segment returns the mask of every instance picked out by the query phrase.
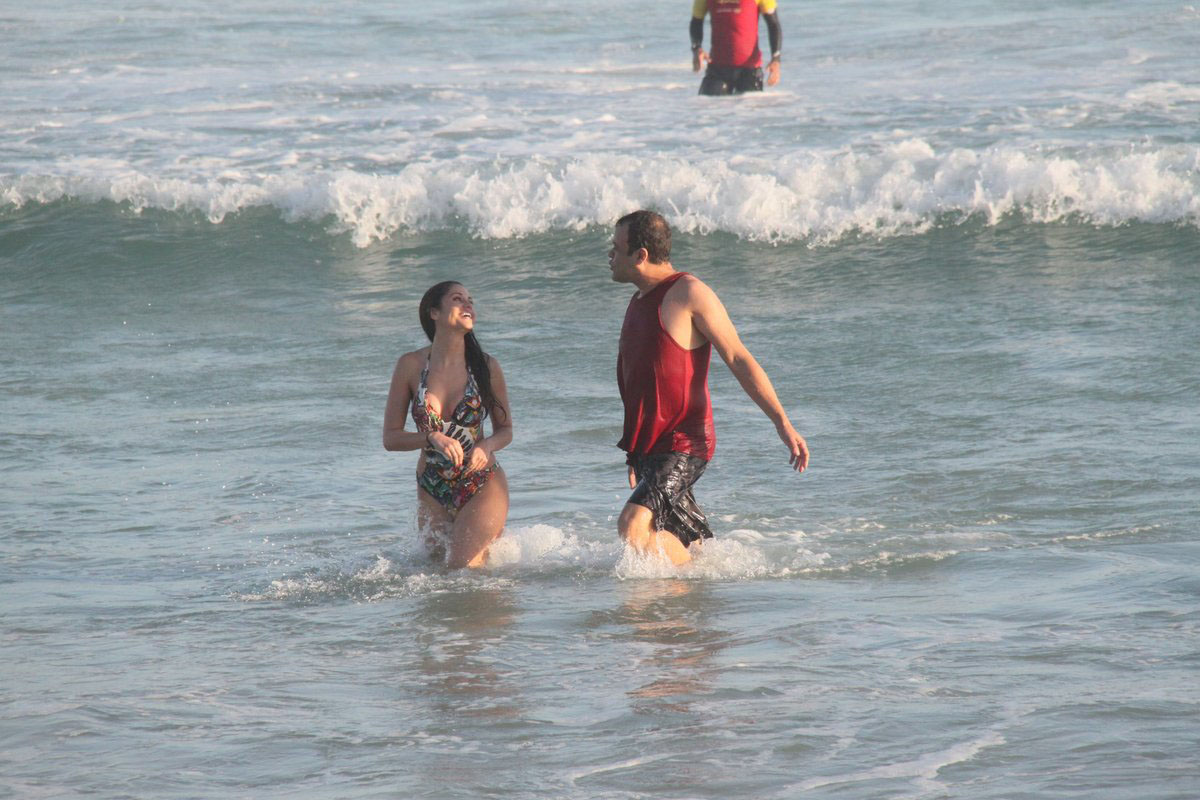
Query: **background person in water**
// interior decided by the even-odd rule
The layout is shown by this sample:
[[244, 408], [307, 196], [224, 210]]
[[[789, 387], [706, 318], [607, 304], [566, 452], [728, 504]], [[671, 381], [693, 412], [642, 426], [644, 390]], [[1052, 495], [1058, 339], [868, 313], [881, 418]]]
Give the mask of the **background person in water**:
[[[782, 33], [778, 17], [776, 0], [694, 0], [690, 31], [693, 55], [693, 70], [698, 73], [707, 61], [708, 68], [698, 93], [706, 95], [722, 95], [763, 90], [762, 57], [758, 42], [760, 12], [767, 25], [771, 53], [766, 84], [774, 87], [780, 80]], [[712, 46], [708, 53], [703, 48], [704, 17], [711, 14], [712, 32]]]

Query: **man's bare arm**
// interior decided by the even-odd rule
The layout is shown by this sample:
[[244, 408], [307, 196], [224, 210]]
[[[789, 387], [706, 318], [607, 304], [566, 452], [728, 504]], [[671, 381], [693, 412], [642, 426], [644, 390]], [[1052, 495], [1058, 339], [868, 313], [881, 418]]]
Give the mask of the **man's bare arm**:
[[742, 342], [720, 299], [709, 287], [699, 280], [692, 280], [688, 287], [688, 304], [691, 311], [693, 324], [712, 344], [747, 394], [775, 425], [778, 434], [789, 451], [791, 464], [798, 472], [806, 469], [810, 457], [805, 439], [795, 430], [786, 414], [766, 373]]

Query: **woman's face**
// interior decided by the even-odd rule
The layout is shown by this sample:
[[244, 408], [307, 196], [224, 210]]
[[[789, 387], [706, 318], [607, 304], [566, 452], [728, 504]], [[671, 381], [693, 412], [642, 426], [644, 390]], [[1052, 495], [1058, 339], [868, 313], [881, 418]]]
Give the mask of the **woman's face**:
[[475, 323], [475, 312], [472, 299], [464, 286], [456, 284], [443, 296], [440, 306], [431, 310], [431, 316], [439, 327], [444, 326], [454, 330], [472, 331]]

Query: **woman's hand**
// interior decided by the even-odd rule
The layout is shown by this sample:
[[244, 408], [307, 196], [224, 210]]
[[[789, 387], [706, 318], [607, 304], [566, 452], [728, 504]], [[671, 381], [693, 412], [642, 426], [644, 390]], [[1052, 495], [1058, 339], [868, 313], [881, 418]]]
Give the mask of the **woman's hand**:
[[479, 441], [467, 456], [465, 472], [473, 472], [484, 469], [488, 466], [491, 461], [491, 455], [483, 441]]
[[428, 435], [427, 440], [432, 447], [458, 468], [462, 465], [464, 457], [463, 445], [457, 440], [442, 433], [434, 431]]

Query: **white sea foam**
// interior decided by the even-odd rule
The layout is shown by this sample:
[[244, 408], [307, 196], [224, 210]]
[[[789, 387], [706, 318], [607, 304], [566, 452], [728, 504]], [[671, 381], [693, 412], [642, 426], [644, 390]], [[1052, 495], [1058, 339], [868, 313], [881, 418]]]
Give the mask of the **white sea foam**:
[[663, 209], [677, 229], [690, 233], [728, 232], [752, 241], [825, 243], [852, 234], [884, 237], [918, 233], [935, 226], [972, 219], [992, 224], [1013, 216], [1037, 223], [1074, 221], [1101, 226], [1139, 222], [1200, 226], [1200, 147], [1180, 145], [1142, 152], [1053, 154], [1015, 148], [937, 150], [923, 139], [911, 139], [871, 151], [801, 152], [782, 158], [683, 159], [669, 156], [600, 154], [564, 159], [540, 158], [484, 161], [463, 158], [408, 164], [394, 174], [369, 174], [348, 170], [257, 175], [247, 170], [230, 170], [224, 178], [168, 177], [143, 173], [111, 158], [60, 162], [55, 174], [0, 175], [0, 204], [17, 207], [71, 198], [87, 202], [112, 201], [139, 211], [150, 209], [201, 214], [214, 224], [249, 208], [274, 208], [287, 222], [314, 221], [327, 225], [331, 233], [347, 235], [360, 247], [413, 232], [461, 229], [481, 238], [498, 239], [606, 225], [634, 207]]
[[810, 549], [803, 533], [744, 530], [732, 531], [704, 544], [691, 563], [677, 568], [657, 555], [640, 555], [620, 542], [614, 531], [571, 531], [547, 524], [509, 527], [491, 547], [487, 564], [483, 569], [449, 572], [430, 562], [420, 544], [363, 556], [344, 562], [315, 565], [286, 576], [272, 578], [264, 586], [233, 593], [237, 599], [249, 602], [278, 601], [306, 603], [342, 600], [369, 602], [447, 592], [509, 586], [514, 582], [567, 573], [586, 578], [616, 577], [622, 580], [682, 579], [687, 580], [732, 580], [787, 579], [829, 570], [831, 554]]
[[608, 572], [620, 547], [615, 540], [592, 541], [548, 524], [536, 524], [527, 527], [509, 528], [490, 548], [487, 569], [502, 574], [515, 571], [543, 571], [567, 569]]
[[265, 587], [258, 590], [235, 593], [237, 599], [245, 601], [278, 601], [308, 603], [335, 600], [349, 600], [359, 602], [377, 602], [387, 599], [425, 595], [471, 588], [494, 588], [509, 585], [509, 580], [491, 574], [472, 572], [441, 574], [431, 571], [413, 571], [409, 565], [395, 562], [385, 556], [377, 556], [365, 565], [338, 565], [311, 570], [302, 574], [274, 579]]
[[1156, 524], [1149, 525], [1139, 525], [1123, 528], [1058, 536], [1049, 541], [1054, 544], [1060, 544], [1080, 542], [1100, 541], [1109, 539], [1140, 536], [1160, 529], [1163, 526]]
[[830, 554], [809, 549], [803, 533], [741, 530], [726, 533], [699, 548], [690, 564], [677, 568], [658, 555], [642, 555], [623, 545], [613, 531], [570, 532], [545, 523], [507, 529], [502, 537], [492, 546], [485, 572], [496, 576], [513, 577], [568, 571], [595, 576], [615, 576], [623, 580], [670, 578], [732, 580], [748, 580], [791, 577], [828, 563]]
[[934, 781], [942, 769], [971, 760], [984, 749], [1005, 744], [1006, 738], [998, 732], [989, 732], [974, 740], [961, 743], [939, 751], [928, 753], [911, 760], [866, 769], [848, 774], [811, 778], [793, 785], [788, 789], [804, 792], [827, 786], [890, 779], [910, 779], [919, 785], [928, 787], [929, 782]]
[[670, 578], [704, 580], [752, 580], [796, 577], [817, 569], [831, 560], [831, 554], [812, 550], [802, 544], [805, 536], [793, 533], [767, 533], [749, 530], [738, 530], [708, 541], [694, 551], [693, 561], [677, 568], [660, 556], [639, 554], [629, 548], [624, 548], [614, 568], [615, 575], [624, 580]]
[[1200, 103], [1200, 86], [1182, 84], [1175, 81], [1162, 81], [1134, 88], [1128, 91], [1125, 96], [1127, 100], [1136, 103], [1169, 108], [1179, 104]]

